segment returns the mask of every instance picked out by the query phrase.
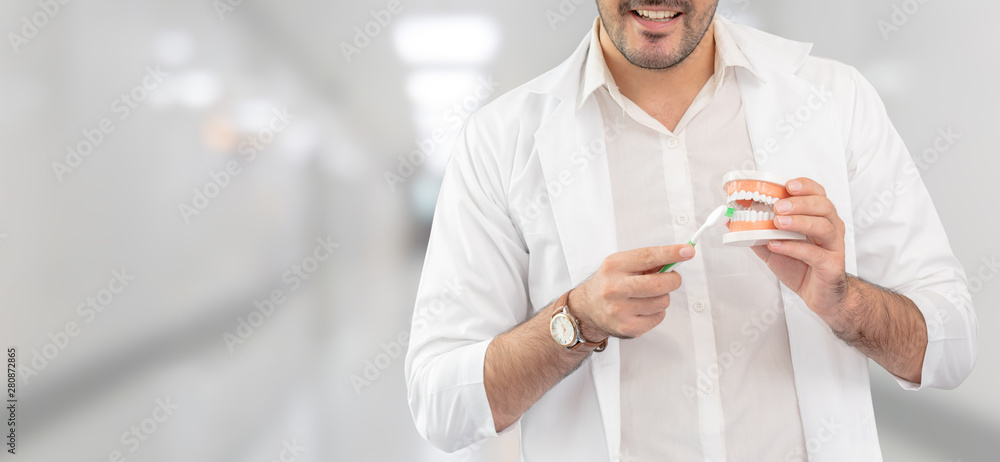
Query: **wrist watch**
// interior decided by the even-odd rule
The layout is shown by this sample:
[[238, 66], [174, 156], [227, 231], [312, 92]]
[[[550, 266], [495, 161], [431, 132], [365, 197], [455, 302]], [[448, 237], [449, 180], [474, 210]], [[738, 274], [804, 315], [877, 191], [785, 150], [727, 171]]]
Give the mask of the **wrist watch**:
[[550, 332], [554, 340], [569, 351], [591, 351], [600, 352], [604, 350], [607, 344], [607, 338], [600, 342], [590, 342], [583, 338], [581, 332], [578, 320], [569, 312], [568, 302], [570, 290], [564, 294], [556, 301], [555, 306], [559, 307], [550, 320]]

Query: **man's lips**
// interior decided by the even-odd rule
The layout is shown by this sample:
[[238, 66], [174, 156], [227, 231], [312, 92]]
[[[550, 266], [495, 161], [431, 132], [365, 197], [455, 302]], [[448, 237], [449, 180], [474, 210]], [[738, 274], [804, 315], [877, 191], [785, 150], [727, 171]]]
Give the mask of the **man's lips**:
[[630, 13], [636, 21], [646, 28], [655, 31], [659, 31], [664, 29], [677, 22], [684, 13], [668, 10], [658, 10], [643, 8], [631, 10]]
[[640, 8], [630, 11], [634, 14], [644, 19], [665, 21], [673, 18], [682, 13], [670, 10], [660, 10], [644, 8]]

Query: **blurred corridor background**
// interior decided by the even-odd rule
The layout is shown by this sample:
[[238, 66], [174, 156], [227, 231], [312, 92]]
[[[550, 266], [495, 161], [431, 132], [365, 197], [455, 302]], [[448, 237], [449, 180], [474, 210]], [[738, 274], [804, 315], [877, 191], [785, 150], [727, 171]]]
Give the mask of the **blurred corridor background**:
[[[154, 2], [41, 0], [0, 3], [0, 124], [0, 347], [18, 349], [17, 456], [1, 453], [0, 460], [285, 461], [517, 461], [517, 433], [452, 454], [442, 454], [421, 439], [409, 418], [402, 370], [413, 303], [439, 183], [455, 135], [468, 113], [558, 64], [575, 48], [597, 15], [593, 0], [486, 1], [410, 0], [313, 1], [217, 0]], [[1000, 447], [1000, 338], [992, 336], [1000, 323], [996, 191], [1000, 159], [1000, 30], [994, 25], [1000, 3], [966, 0], [805, 2], [793, 0], [722, 0], [718, 13], [779, 35], [816, 44], [813, 53], [853, 64], [876, 86], [916, 161], [969, 277], [981, 328], [978, 368], [958, 390], [904, 392], [873, 363], [873, 394], [886, 461], [995, 461]]]

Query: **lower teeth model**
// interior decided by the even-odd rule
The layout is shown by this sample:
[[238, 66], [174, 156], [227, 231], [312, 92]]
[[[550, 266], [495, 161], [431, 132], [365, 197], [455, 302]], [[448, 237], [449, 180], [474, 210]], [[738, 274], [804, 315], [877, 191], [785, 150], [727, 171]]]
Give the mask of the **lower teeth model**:
[[769, 240], [806, 240], [805, 236], [801, 234], [777, 229], [774, 223], [775, 214], [772, 207], [778, 200], [790, 197], [785, 187], [788, 179], [769, 172], [757, 171], [733, 171], [723, 176], [723, 187], [727, 195], [728, 206], [734, 210], [733, 215], [728, 223], [729, 232], [723, 235], [723, 244], [735, 246], [745, 246], [766, 245]]

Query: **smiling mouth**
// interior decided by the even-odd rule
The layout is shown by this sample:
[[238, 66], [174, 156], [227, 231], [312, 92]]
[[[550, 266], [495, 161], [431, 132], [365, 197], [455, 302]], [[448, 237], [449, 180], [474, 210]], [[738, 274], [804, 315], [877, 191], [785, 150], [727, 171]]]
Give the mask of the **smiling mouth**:
[[682, 13], [674, 11], [651, 10], [643, 9], [631, 10], [632, 14], [642, 19], [657, 22], [667, 22], [681, 15]]

